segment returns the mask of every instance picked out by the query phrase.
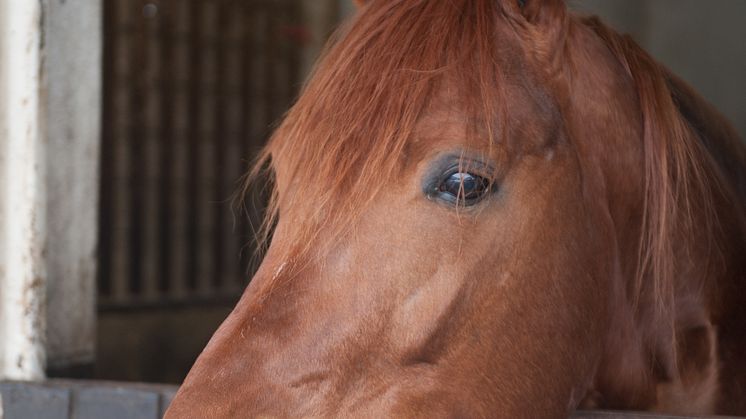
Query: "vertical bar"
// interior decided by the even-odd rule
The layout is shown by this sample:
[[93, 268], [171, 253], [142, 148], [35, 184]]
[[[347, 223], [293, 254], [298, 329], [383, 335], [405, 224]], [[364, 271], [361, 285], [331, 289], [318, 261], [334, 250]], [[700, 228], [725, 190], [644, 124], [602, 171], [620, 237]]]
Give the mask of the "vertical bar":
[[162, 83], [165, 78], [162, 69], [160, 26], [161, 16], [164, 9], [160, 1], [146, 0], [141, 13], [144, 27], [144, 50], [143, 54], [146, 58], [142, 69], [143, 75], [144, 121], [142, 138], [144, 157], [142, 161], [143, 177], [142, 190], [143, 204], [141, 243], [142, 261], [142, 293], [139, 300], [152, 302], [157, 300], [159, 278], [162, 265], [159, 251], [162, 238], [159, 233], [159, 212], [164, 200], [160, 193], [161, 179], [165, 172], [160, 163], [161, 156], [164, 151], [162, 147], [163, 138], [159, 135], [165, 122], [162, 115], [162, 105], [163, 101], [161, 89]]
[[200, 165], [200, 141], [202, 125], [199, 117], [202, 111], [201, 91], [202, 61], [202, 24], [201, 20], [203, 0], [192, 0], [189, 21], [190, 35], [190, 81], [189, 104], [188, 160], [187, 167], [188, 178], [187, 183], [187, 196], [189, 200], [185, 204], [187, 209], [187, 267], [186, 272], [188, 289], [192, 291], [196, 290], [199, 265], [199, 225], [200, 211], [195, 198], [198, 192]]
[[189, 215], [191, 210], [190, 191], [191, 171], [189, 165], [191, 157], [191, 125], [194, 119], [190, 117], [192, 86], [190, 79], [192, 70], [190, 68], [191, 50], [189, 41], [192, 28], [190, 24], [194, 1], [172, 0], [171, 4], [174, 9], [173, 44], [175, 63], [172, 75], [175, 81], [174, 90], [174, 136], [171, 150], [173, 169], [173, 179], [170, 196], [172, 212], [172, 227], [170, 260], [171, 282], [169, 286], [169, 297], [175, 300], [183, 300], [187, 294], [190, 274], [189, 247]]
[[[309, 74], [322, 50], [329, 35], [334, 27], [339, 21], [346, 8], [341, 8], [337, 0], [301, 0], [299, 6], [300, 12], [309, 31], [310, 37], [300, 54], [300, 59], [302, 68], [301, 72], [304, 76]], [[338, 0], [348, 2], [353, 9], [352, 1], [346, 0]]]
[[267, 20], [265, 28], [266, 32], [264, 35], [266, 44], [265, 49], [265, 63], [263, 101], [263, 105], [267, 110], [265, 114], [266, 118], [263, 124], [267, 132], [274, 124], [278, 116], [278, 103], [276, 95], [277, 80], [276, 67], [279, 57], [278, 48], [274, 47], [268, 48], [269, 45], [276, 46], [280, 44], [278, 25], [278, 15], [275, 3], [267, 3]]
[[[291, 39], [285, 52], [285, 65], [287, 69], [287, 78], [286, 83], [288, 88], [285, 100], [286, 107], [291, 106], [296, 99], [301, 86], [302, 78], [302, 67], [301, 52], [304, 41], [302, 33], [297, 33], [295, 38]], [[287, 8], [287, 20], [296, 28], [301, 28], [301, 7], [298, 1], [289, 1]]]
[[146, 53], [147, 41], [142, 13], [144, 0], [138, 0], [130, 3], [136, 13], [133, 20], [134, 26], [134, 31], [131, 35], [133, 39], [130, 48], [130, 56], [134, 64], [134, 71], [130, 72], [132, 79], [131, 111], [132, 119], [128, 131], [128, 141], [131, 150], [130, 199], [131, 205], [129, 238], [131, 271], [128, 290], [131, 296], [139, 296], [143, 288], [144, 265], [143, 256], [143, 232], [145, 224], [144, 219], [146, 210], [144, 193], [146, 180], [144, 172], [146, 168], [144, 163], [146, 158], [145, 150], [146, 116], [146, 100], [145, 96], [147, 87], [145, 73], [141, 70], [148, 68], [148, 58]]
[[129, 138], [134, 119], [132, 104], [132, 83], [136, 66], [132, 61], [131, 52], [134, 44], [132, 30], [134, 26], [133, 19], [137, 19], [137, 13], [132, 11], [130, 0], [113, 0], [105, 3], [111, 5], [111, 11], [112, 54], [114, 61], [113, 73], [109, 74], [113, 91], [113, 113], [109, 122], [114, 127], [111, 136], [102, 139], [111, 145], [113, 152], [112, 161], [103, 165], [111, 167], [113, 177], [110, 184], [103, 184], [102, 188], [108, 189], [112, 204], [110, 225], [101, 224], [102, 235], [111, 234], [111, 268], [110, 272], [112, 288], [110, 302], [126, 302], [129, 295], [129, 280], [134, 273], [130, 258], [131, 250], [134, 246], [130, 245], [131, 215], [133, 208], [130, 198], [132, 163], [132, 152]]
[[225, 186], [226, 164], [226, 148], [228, 144], [226, 125], [226, 110], [225, 103], [228, 99], [226, 85], [226, 44], [228, 37], [226, 33], [228, 29], [226, 14], [226, 5], [224, 0], [218, 0], [215, 4], [216, 21], [215, 44], [215, 102], [213, 119], [215, 128], [213, 137], [211, 142], [214, 148], [214, 159], [213, 174], [214, 184], [212, 200], [213, 204], [213, 222], [212, 249], [213, 255], [212, 288], [219, 289], [223, 284], [224, 268], [223, 264], [225, 248], [224, 244], [225, 238], [223, 225], [225, 221], [224, 212], [227, 208], [225, 204], [227, 196]]
[[273, 83], [271, 86], [272, 104], [272, 120], [269, 125], [273, 128], [280, 123], [289, 103], [290, 92], [294, 89], [290, 82], [289, 74], [290, 70], [287, 58], [292, 44], [299, 35], [292, 19], [292, 1], [283, 0], [278, 2], [272, 12], [274, 29], [271, 34], [273, 38], [272, 44], [274, 45], [271, 65], [272, 69]]
[[46, 357], [43, 343], [45, 338], [45, 291], [47, 279], [44, 256], [46, 228], [45, 221], [46, 208], [44, 131], [40, 124], [43, 104], [41, 96], [42, 60], [42, 3], [37, 1], [1, 0], [0, 5], [0, 139], [0, 194], [0, 301], [0, 379], [43, 379]]
[[99, 216], [98, 279], [97, 283], [99, 296], [105, 298], [111, 297], [112, 291], [112, 254], [113, 250], [112, 241], [113, 211], [114, 207], [113, 203], [114, 193], [113, 187], [115, 173], [114, 168], [116, 163], [115, 156], [114, 140], [116, 129], [114, 122], [117, 114], [115, 110], [115, 58], [117, 54], [116, 47], [115, 6], [111, 0], [102, 3], [103, 12], [103, 100], [101, 113], [102, 129], [101, 158], [101, 178], [99, 189], [100, 198], [99, 205]]
[[225, 125], [227, 143], [225, 150], [221, 152], [227, 157], [222, 182], [225, 193], [222, 208], [224, 219], [222, 226], [224, 250], [220, 263], [224, 266], [223, 280], [220, 284], [222, 294], [230, 296], [239, 295], [238, 281], [241, 275], [241, 262], [239, 258], [236, 223], [241, 214], [237, 214], [231, 198], [236, 191], [243, 167], [242, 163], [247, 156], [241, 154], [243, 139], [241, 129], [243, 122], [242, 104], [243, 88], [242, 80], [246, 76], [242, 73], [243, 33], [246, 23], [243, 17], [243, 2], [230, 0], [226, 10], [232, 13], [226, 13], [226, 66], [225, 74], [226, 86], [223, 94], [226, 111]]
[[[242, 170], [247, 171], [252, 161], [255, 124], [253, 112], [256, 94], [253, 82], [256, 78], [254, 62], [257, 58], [256, 43], [254, 37], [254, 29], [257, 25], [257, 14], [253, 2], [242, 2], [240, 10], [242, 21], [240, 71], [241, 112], [240, 141], [239, 153], [242, 163]], [[245, 198], [240, 204], [242, 209], [238, 212], [237, 235], [241, 268], [240, 277], [236, 286], [243, 287], [248, 281], [250, 261], [254, 252], [254, 240], [253, 228], [258, 224], [256, 219], [253, 202]]]
[[[247, 79], [248, 92], [246, 94], [246, 102], [245, 106], [247, 126], [246, 155], [249, 160], [264, 143], [269, 131], [267, 122], [271, 111], [263, 100], [266, 96], [269, 89], [268, 70], [269, 52], [272, 40], [267, 36], [270, 31], [270, 19], [266, 4], [255, 8], [250, 12], [252, 23], [247, 32], [251, 55], [246, 57], [246, 66], [250, 75]], [[248, 240], [244, 247], [246, 272], [243, 285], [248, 284], [254, 271], [260, 262], [259, 258], [263, 256], [256, 246], [256, 231], [260, 226], [264, 203], [264, 191], [262, 182], [266, 179], [262, 179], [254, 184], [255, 188], [248, 192], [246, 205], [248, 210], [245, 226], [244, 233]]]
[[162, 55], [160, 77], [162, 109], [160, 131], [159, 135], [160, 143], [160, 189], [161, 203], [158, 216], [158, 233], [159, 239], [158, 258], [160, 262], [160, 270], [158, 274], [158, 289], [162, 295], [168, 292], [172, 281], [171, 254], [173, 202], [172, 196], [174, 141], [174, 104], [175, 100], [174, 87], [177, 81], [174, 74], [174, 68], [177, 58], [175, 53], [174, 42], [175, 37], [173, 23], [176, 4], [172, 1], [162, 3], [160, 15], [160, 30], [159, 35], [162, 45], [161, 53]]
[[213, 269], [215, 263], [214, 256], [211, 248], [214, 244], [215, 233], [214, 214], [217, 204], [214, 200], [214, 190], [216, 186], [216, 181], [214, 169], [216, 146], [216, 122], [215, 115], [212, 109], [216, 106], [217, 96], [216, 87], [219, 76], [217, 72], [216, 49], [218, 28], [216, 20], [216, 13], [217, 5], [215, 1], [206, 1], [203, 6], [201, 23], [203, 31], [202, 46], [203, 51], [201, 87], [201, 99], [204, 105], [198, 117], [202, 122], [202, 129], [200, 133], [199, 144], [200, 155], [198, 191], [196, 196], [200, 214], [198, 220], [198, 256], [200, 261], [197, 279], [197, 290], [201, 298], [211, 297]]

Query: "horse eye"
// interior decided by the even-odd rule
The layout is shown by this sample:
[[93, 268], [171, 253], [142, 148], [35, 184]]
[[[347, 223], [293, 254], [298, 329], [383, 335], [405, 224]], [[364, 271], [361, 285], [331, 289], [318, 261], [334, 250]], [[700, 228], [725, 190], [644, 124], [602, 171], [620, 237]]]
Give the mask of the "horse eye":
[[476, 204], [486, 195], [490, 188], [491, 182], [486, 178], [466, 172], [456, 172], [445, 177], [438, 187], [438, 192], [442, 198], [451, 203], [468, 206]]

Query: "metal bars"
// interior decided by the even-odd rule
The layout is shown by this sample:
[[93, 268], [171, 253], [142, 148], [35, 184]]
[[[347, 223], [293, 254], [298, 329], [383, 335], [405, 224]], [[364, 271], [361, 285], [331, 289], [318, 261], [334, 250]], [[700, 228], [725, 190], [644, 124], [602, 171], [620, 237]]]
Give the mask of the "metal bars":
[[251, 230], [241, 215], [232, 210], [230, 201], [242, 174], [276, 122], [293, 99], [299, 88], [305, 29], [299, 25], [301, 9], [297, 1], [183, 0], [113, 0], [105, 2], [105, 57], [100, 241], [99, 305], [102, 309], [199, 302], [222, 302], [236, 299], [248, 280], [248, 261], [253, 251]]

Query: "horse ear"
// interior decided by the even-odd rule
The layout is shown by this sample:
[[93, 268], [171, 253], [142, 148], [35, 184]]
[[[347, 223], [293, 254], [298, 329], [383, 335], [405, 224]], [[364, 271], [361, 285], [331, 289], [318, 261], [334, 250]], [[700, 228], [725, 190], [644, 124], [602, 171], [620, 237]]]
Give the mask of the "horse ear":
[[525, 19], [531, 23], [538, 25], [546, 25], [555, 24], [563, 20], [567, 13], [567, 7], [564, 0], [514, 0]]
[[556, 68], [561, 57], [569, 24], [568, 18], [569, 14], [565, 0], [510, 0], [522, 16], [534, 39], [536, 56], [552, 69]]

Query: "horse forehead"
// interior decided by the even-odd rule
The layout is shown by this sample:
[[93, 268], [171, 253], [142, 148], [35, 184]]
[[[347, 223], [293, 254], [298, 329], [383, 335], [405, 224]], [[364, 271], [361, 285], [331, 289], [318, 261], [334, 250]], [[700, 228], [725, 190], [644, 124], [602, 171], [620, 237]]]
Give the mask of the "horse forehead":
[[454, 96], [448, 97], [439, 94], [417, 122], [409, 146], [414, 149], [423, 148], [427, 150], [439, 149], [464, 145], [468, 141], [471, 148], [489, 147], [486, 124], [477, 120], [474, 116], [467, 113], [464, 106]]
[[450, 138], [455, 139], [464, 136], [467, 128], [468, 118], [464, 112], [451, 104], [435, 105], [427, 110], [417, 122], [412, 140], [414, 143], [425, 141], [429, 143], [435, 138]]

